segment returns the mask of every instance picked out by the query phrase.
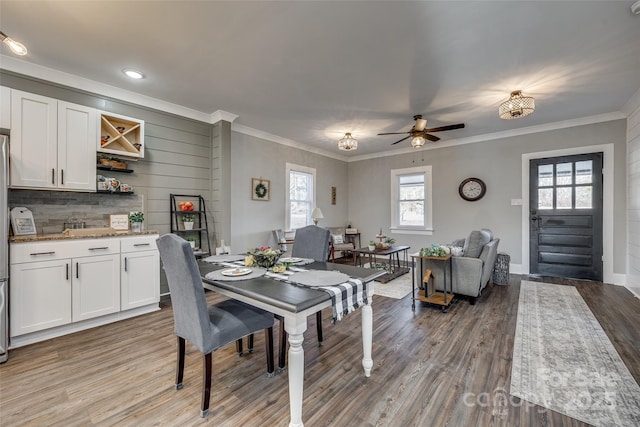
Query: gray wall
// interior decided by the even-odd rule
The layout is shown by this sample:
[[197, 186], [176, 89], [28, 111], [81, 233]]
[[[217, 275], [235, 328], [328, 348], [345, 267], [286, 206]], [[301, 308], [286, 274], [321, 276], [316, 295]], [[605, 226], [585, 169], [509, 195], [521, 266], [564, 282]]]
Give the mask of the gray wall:
[[[521, 206], [511, 206], [511, 200], [528, 196], [521, 194], [522, 176], [522, 154], [567, 148], [614, 143], [615, 147], [614, 162], [614, 273], [624, 273], [626, 253], [626, 148], [625, 142], [626, 120], [608, 122], [550, 131], [472, 144], [425, 150], [421, 152], [367, 160], [350, 163], [348, 180], [349, 208], [348, 215], [353, 221], [352, 225], [361, 231], [363, 241], [371, 239], [382, 228], [389, 236], [390, 216], [390, 170], [423, 165], [433, 165], [433, 198], [434, 232], [432, 236], [394, 235], [398, 242], [410, 245], [414, 251], [434, 243], [448, 243], [455, 239], [465, 237], [472, 229], [489, 228], [501, 239], [499, 251], [510, 254], [512, 263], [521, 264], [522, 230]], [[487, 192], [484, 198], [476, 202], [466, 202], [458, 196], [458, 186], [463, 179], [471, 176], [480, 178], [487, 184]]]
[[[347, 163], [345, 162], [239, 133], [233, 131], [231, 139], [231, 235], [220, 236], [226, 241], [231, 243], [232, 251], [241, 252], [254, 246], [267, 244], [271, 230], [285, 227], [285, 171], [287, 162], [316, 169], [316, 190], [317, 206], [321, 208], [324, 217], [317, 225], [322, 226], [346, 226], [348, 208], [347, 185]], [[270, 179], [271, 193], [269, 201], [255, 201], [251, 199], [251, 177]], [[331, 205], [331, 189], [334, 185], [337, 189], [336, 205]]]
[[634, 291], [636, 295], [640, 296], [640, 91], [638, 91], [633, 99], [635, 109], [631, 113], [628, 119], [628, 128], [627, 132], [628, 150], [628, 234], [629, 238], [628, 247], [628, 257], [629, 263], [628, 267], [627, 286]]

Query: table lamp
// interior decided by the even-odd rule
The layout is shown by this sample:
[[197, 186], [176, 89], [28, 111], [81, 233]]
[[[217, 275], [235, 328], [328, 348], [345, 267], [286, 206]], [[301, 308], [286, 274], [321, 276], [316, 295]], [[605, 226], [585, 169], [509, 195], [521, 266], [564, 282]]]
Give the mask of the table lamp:
[[325, 218], [324, 217], [320, 208], [316, 207], [312, 212], [312, 215], [311, 215], [315, 225], [317, 225], [319, 219]]

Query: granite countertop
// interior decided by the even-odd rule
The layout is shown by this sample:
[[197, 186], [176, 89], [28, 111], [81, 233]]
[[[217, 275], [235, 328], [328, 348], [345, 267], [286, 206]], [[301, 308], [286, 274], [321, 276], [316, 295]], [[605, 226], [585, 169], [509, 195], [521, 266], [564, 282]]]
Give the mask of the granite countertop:
[[135, 236], [159, 234], [159, 232], [154, 230], [147, 230], [139, 232], [133, 232], [129, 230], [116, 230], [108, 228], [86, 228], [82, 229], [66, 230], [61, 233], [51, 234], [42, 234], [19, 236], [10, 236], [10, 242], [12, 243], [33, 242], [55, 240], [86, 239], [100, 238], [107, 237], [116, 237]]

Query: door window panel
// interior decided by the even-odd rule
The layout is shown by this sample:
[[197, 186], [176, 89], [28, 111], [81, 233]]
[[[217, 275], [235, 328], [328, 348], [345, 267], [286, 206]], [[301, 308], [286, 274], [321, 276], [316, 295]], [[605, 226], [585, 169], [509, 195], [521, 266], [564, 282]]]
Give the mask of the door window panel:
[[556, 189], [556, 209], [572, 209], [572, 187], [560, 187]]
[[593, 209], [592, 192], [592, 186], [581, 186], [576, 188], [576, 209]]
[[587, 161], [582, 161], [576, 162], [576, 184], [588, 184], [592, 183], [593, 167], [592, 161], [591, 160]]
[[546, 189], [538, 189], [538, 209], [553, 209], [553, 188], [548, 188]]
[[547, 187], [553, 185], [553, 165], [538, 165], [538, 187]]
[[571, 185], [573, 182], [573, 163], [560, 163], [556, 165], [556, 185]]

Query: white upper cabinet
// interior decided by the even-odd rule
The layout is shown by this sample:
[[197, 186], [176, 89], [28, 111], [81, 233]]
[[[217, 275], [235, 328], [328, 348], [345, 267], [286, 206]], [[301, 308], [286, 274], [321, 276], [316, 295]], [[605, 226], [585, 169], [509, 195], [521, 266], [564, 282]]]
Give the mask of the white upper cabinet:
[[10, 154], [11, 188], [49, 189], [83, 191], [95, 191], [95, 159], [96, 151], [94, 142], [97, 138], [96, 120], [97, 110], [89, 107], [73, 104], [42, 96], [11, 89], [11, 135]]
[[0, 86], [0, 128], [10, 129], [11, 125], [11, 120], [10, 122], [11, 114], [11, 89], [7, 87]]

